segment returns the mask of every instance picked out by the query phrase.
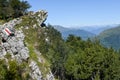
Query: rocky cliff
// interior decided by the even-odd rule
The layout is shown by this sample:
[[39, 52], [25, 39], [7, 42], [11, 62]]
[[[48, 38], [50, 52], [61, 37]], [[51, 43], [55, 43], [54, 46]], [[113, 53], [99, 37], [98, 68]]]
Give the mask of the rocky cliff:
[[44, 21], [46, 20], [47, 16], [47, 12], [43, 10], [36, 12], [30, 12], [26, 15], [22, 17], [15, 19], [3, 24], [4, 25], [0, 25], [0, 59], [4, 59], [6, 62], [7, 63], [9, 59], [5, 56], [9, 54], [11, 57], [10, 61], [11, 60], [15, 60], [20, 64], [24, 62], [27, 64], [24, 70], [25, 73], [29, 73], [29, 80], [54, 80], [54, 77], [51, 72], [49, 68], [49, 64], [46, 64], [47, 62], [42, 55], [42, 53], [36, 49], [36, 46], [38, 46], [37, 39], [40, 38], [39, 34], [40, 34], [45, 30], [45, 26]]

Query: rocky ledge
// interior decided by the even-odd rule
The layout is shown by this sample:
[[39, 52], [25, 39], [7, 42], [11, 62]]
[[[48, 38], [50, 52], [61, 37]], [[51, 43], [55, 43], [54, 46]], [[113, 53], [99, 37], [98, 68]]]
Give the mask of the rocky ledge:
[[[20, 24], [22, 22], [22, 18], [18, 18], [13, 20], [12, 20], [2, 25], [0, 25], [0, 59], [6, 59], [6, 60], [7, 62], [7, 58], [4, 56], [8, 54], [12, 55], [11, 56], [11, 59], [16, 60], [19, 64], [25, 61], [28, 62], [29, 60], [29, 69], [30, 67], [29, 75], [30, 75], [32, 80], [54, 80], [54, 76], [52, 74], [50, 70], [49, 72], [50, 73], [46, 74], [46, 78], [43, 78], [43, 74], [42, 76], [41, 71], [38, 65], [37, 66], [37, 62], [31, 59], [30, 60], [29, 49], [28, 50], [27, 46], [25, 46], [24, 41], [25, 36], [22, 30], [21, 28], [21, 30], [17, 30], [15, 29], [15, 25]], [[43, 10], [37, 12], [36, 13], [32, 12], [31, 11], [28, 15], [32, 17], [35, 17], [36, 20], [40, 27], [46, 19], [47, 17], [47, 12]]]

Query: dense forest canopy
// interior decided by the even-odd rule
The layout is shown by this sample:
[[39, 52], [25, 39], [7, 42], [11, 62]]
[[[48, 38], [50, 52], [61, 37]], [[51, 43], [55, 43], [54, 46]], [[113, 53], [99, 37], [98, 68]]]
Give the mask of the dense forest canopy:
[[15, 0], [0, 0], [0, 19], [2, 19], [6, 20], [7, 19], [19, 17], [25, 14], [28, 8], [29, 9], [31, 6], [30, 5], [27, 1]]
[[118, 52], [114, 51], [114, 49], [110, 48], [106, 48], [102, 46], [98, 40], [91, 41], [90, 39], [89, 39], [85, 41], [80, 38], [73, 35], [69, 35], [69, 36], [66, 41], [63, 40], [61, 36], [60, 32], [54, 29], [52, 25], [48, 25], [47, 29], [48, 27], [47, 33], [49, 34], [50, 38], [50, 42], [48, 43], [43, 40], [40, 40], [40, 43], [39, 50], [42, 51], [43, 55], [46, 56], [51, 63], [51, 67], [52, 71], [56, 78], [60, 79], [61, 80], [119, 80], [120, 78], [120, 60], [120, 56]]

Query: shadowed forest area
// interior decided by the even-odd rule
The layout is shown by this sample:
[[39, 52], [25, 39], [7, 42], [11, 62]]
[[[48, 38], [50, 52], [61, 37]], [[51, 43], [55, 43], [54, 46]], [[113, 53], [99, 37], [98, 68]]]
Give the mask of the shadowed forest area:
[[27, 1], [13, 0], [0, 0], [0, 19], [7, 20], [7, 19], [11, 19], [19, 17], [23, 15], [27, 12], [27, 8], [28, 9], [31, 7]]

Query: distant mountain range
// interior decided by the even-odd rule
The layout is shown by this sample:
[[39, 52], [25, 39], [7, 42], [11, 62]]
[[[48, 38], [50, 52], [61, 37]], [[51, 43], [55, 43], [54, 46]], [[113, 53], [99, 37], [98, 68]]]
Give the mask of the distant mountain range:
[[67, 28], [62, 26], [56, 25], [54, 25], [54, 28], [61, 32], [63, 38], [66, 39], [68, 39], [66, 38], [70, 35], [68, 34], [72, 34], [76, 36], [80, 36], [83, 40], [86, 40], [88, 38], [92, 38], [96, 37], [100, 40], [101, 44], [105, 46], [106, 47], [112, 47], [116, 50], [120, 49], [120, 25], [112, 25], [100, 26], [102, 27], [98, 26], [94, 27], [96, 26], [91, 27], [93, 26], [82, 27], [75, 29], [77, 28]]
[[58, 25], [54, 25], [54, 28], [61, 32], [63, 38], [65, 39], [70, 35], [68, 34], [72, 34], [76, 36], [80, 36], [82, 39], [86, 40], [88, 38], [92, 38], [98, 35], [103, 31], [114, 27], [118, 26], [116, 23], [115, 25], [111, 25], [97, 26], [87, 26], [76, 28], [77, 27], [68, 28]]
[[71, 34], [76, 35], [74, 36], [79, 36], [83, 39], [86, 40], [88, 38], [94, 37], [95, 35], [95, 34], [88, 31], [83, 30], [79, 29], [67, 28], [57, 25], [54, 25], [54, 28], [61, 32], [63, 38], [66, 39], [67, 39], [67, 37]]
[[111, 25], [105, 25], [93, 26], [85, 26], [78, 28], [80, 29], [91, 32], [97, 35], [99, 35], [102, 31], [115, 27], [116, 27], [120, 24], [113, 24]]

